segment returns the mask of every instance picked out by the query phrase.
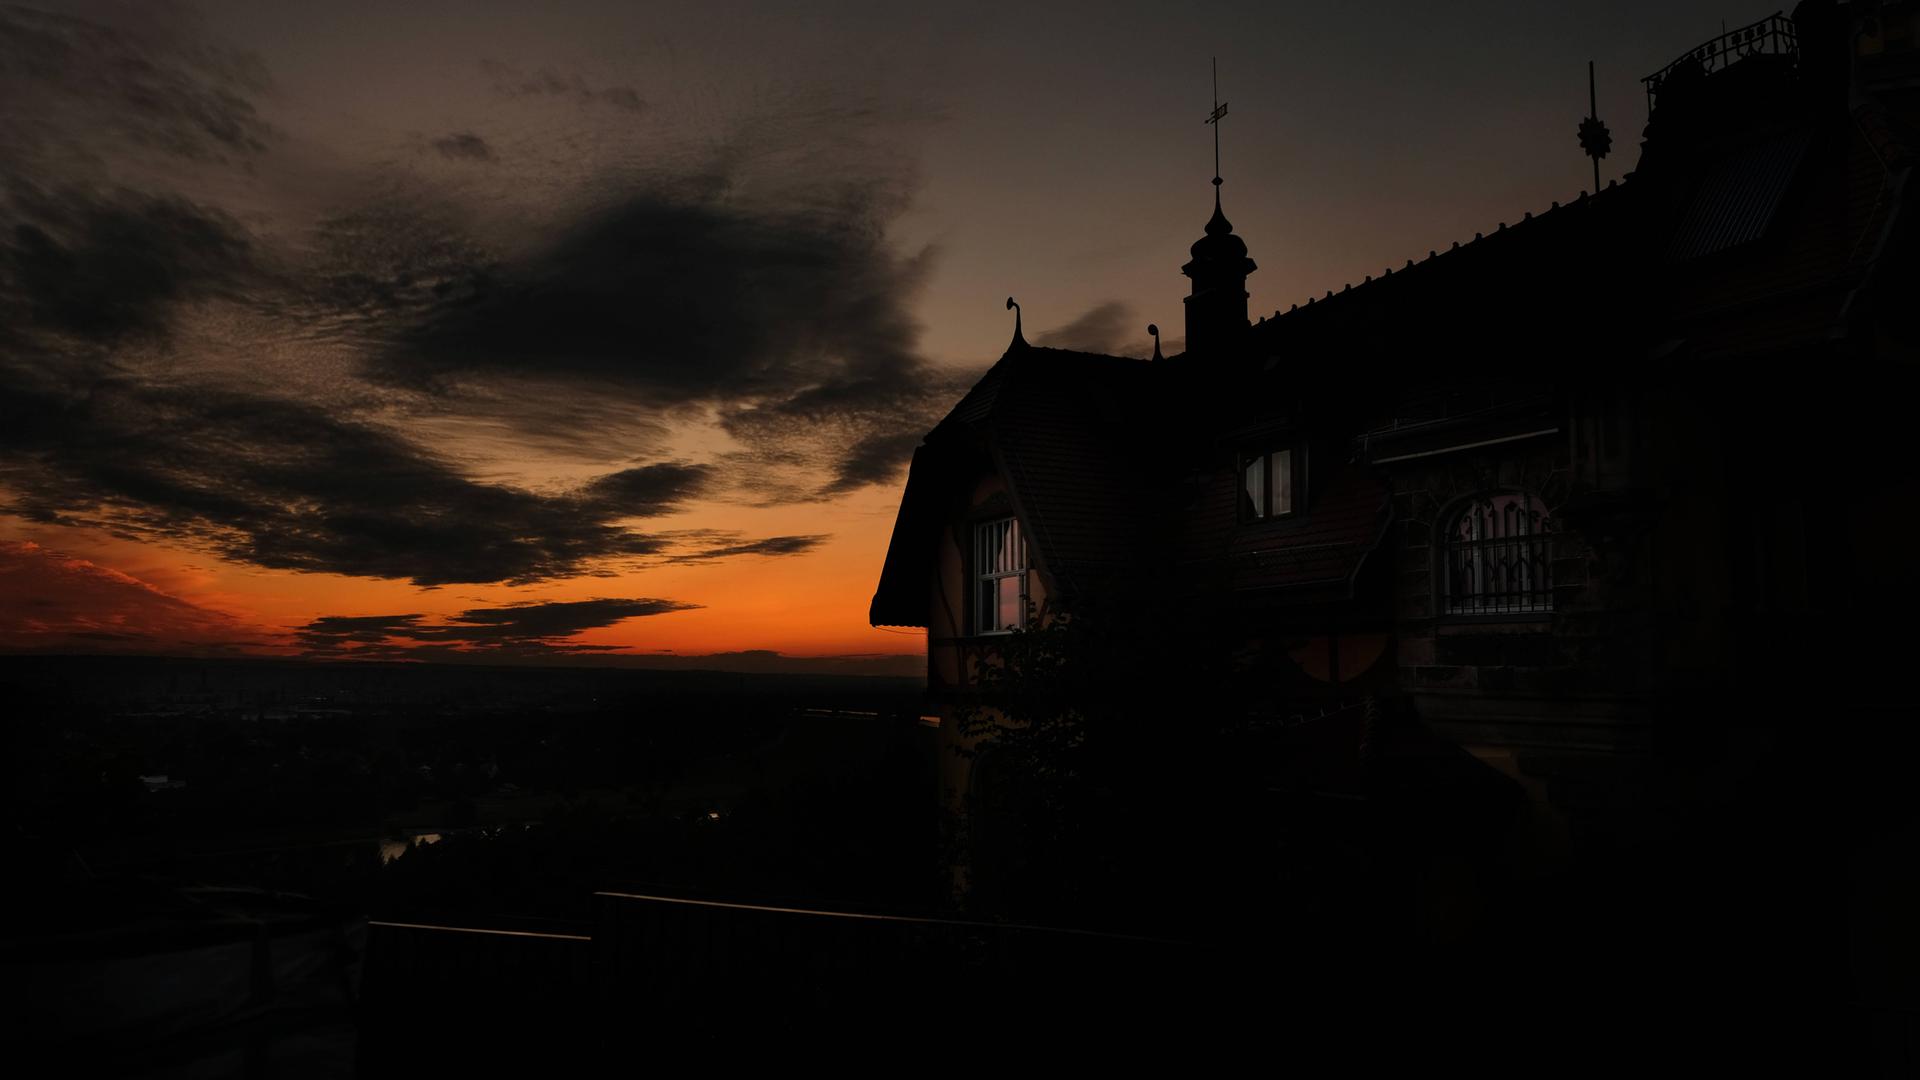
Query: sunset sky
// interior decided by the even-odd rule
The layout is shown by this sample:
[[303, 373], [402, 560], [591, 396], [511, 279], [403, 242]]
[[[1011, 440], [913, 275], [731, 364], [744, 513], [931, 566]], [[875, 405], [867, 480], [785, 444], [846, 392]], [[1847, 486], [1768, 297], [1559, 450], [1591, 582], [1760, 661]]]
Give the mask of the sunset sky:
[[243, 3], [0, 6], [0, 649], [548, 660], [639, 655], [654, 663], [756, 670], [918, 671], [922, 639], [865, 623], [911, 447], [1009, 340], [1008, 294], [1021, 300], [1030, 340], [1144, 356], [1150, 320], [1179, 334], [1185, 253], [1211, 211], [1208, 59], [1219, 56], [1226, 210], [1257, 261], [1252, 310], [1268, 313], [1576, 195], [1592, 178], [1575, 140], [1593, 58], [1616, 147], [1602, 177], [1630, 169], [1646, 111], [1638, 79], [1703, 39], [1772, 11], [1701, 3], [1545, 4], [994, 4]]

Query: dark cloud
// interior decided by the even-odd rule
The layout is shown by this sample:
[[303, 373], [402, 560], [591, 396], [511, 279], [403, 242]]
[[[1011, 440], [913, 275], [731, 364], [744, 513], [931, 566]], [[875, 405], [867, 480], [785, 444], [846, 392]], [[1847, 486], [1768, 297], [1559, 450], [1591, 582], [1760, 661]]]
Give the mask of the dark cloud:
[[388, 616], [325, 616], [314, 619], [295, 632], [303, 644], [315, 648], [342, 648], [354, 644], [379, 644], [390, 637], [403, 636], [414, 628], [424, 616], [417, 614]]
[[786, 556], [803, 554], [812, 550], [829, 538], [825, 535], [806, 535], [779, 536], [743, 541], [726, 542], [673, 554], [668, 561], [675, 562], [700, 562], [747, 556]]
[[611, 626], [627, 619], [695, 609], [698, 605], [669, 600], [651, 599], [605, 599], [535, 603], [498, 608], [469, 609], [449, 620], [445, 626], [419, 628], [414, 634], [423, 639], [447, 638], [473, 643], [510, 643], [570, 637], [585, 630]]
[[124, 189], [101, 191], [78, 187], [43, 190], [16, 179], [0, 192], [0, 315], [15, 332], [27, 327], [106, 341], [130, 332], [162, 330], [174, 303], [242, 288], [253, 261], [245, 230], [226, 215], [175, 196], [149, 195]]
[[194, 20], [172, 5], [156, 5], [151, 9], [125, 8], [121, 24], [112, 25], [15, 6], [0, 7], [0, 127], [0, 148], [17, 154], [111, 134], [135, 145], [190, 159], [234, 159], [263, 151], [274, 134], [251, 101], [270, 87], [263, 65], [253, 55], [214, 44], [195, 34]]
[[387, 334], [409, 327], [443, 305], [459, 307], [493, 291], [497, 258], [455, 222], [449, 208], [422, 197], [387, 196], [325, 218], [316, 226], [298, 297], [289, 302], [288, 318], [340, 333]]
[[531, 603], [500, 608], [474, 608], [433, 623], [418, 614], [382, 616], [322, 616], [295, 630], [296, 639], [312, 654], [331, 656], [416, 656], [483, 651], [491, 655], [558, 655], [610, 651], [618, 647], [577, 642], [571, 639], [587, 630], [612, 626], [628, 619], [696, 609], [699, 605], [664, 599], [642, 598]]
[[188, 14], [170, 5], [121, 8], [119, 26], [16, 7], [0, 7], [0, 188], [0, 345], [16, 358], [36, 336], [78, 338], [87, 350], [131, 333], [165, 330], [175, 305], [264, 287], [267, 279], [247, 231], [234, 217], [202, 201], [168, 191], [142, 190], [139, 178], [165, 175], [176, 181], [221, 162], [249, 161], [266, 146], [271, 131], [255, 112], [250, 98], [268, 88], [265, 73], [256, 58], [205, 41]]
[[[273, 137], [251, 101], [268, 88], [257, 62], [128, 8], [123, 27], [0, 8], [0, 314], [0, 508], [35, 521], [99, 528], [123, 537], [173, 542], [260, 567], [450, 584], [536, 581], [661, 563], [804, 554], [824, 538], [714, 536], [688, 543], [632, 526], [748, 484], [766, 502], [818, 498], [892, 476], [953, 385], [920, 358], [910, 307], [929, 258], [896, 254], [885, 228], [905, 203], [899, 174], [816, 160], [751, 198], [741, 193], [744, 155], [731, 150], [694, 178], [631, 181], [530, 251], [497, 247], [443, 191], [373, 197], [325, 220], [296, 248], [210, 204], [208, 192], [231, 192]], [[713, 418], [745, 448], [718, 463], [653, 462], [594, 478], [566, 491], [534, 491], [480, 479], [404, 434], [406, 410], [479, 425], [511, 423], [526, 442], [626, 451], [683, 420]], [[299, 338], [363, 349], [376, 387], [346, 386], [340, 399], [381, 399], [382, 412], [352, 415], [260, 367], [219, 375], [226, 358], [176, 355], [165, 337], [187, 311], [270, 320]], [[631, 89], [494, 65], [504, 93], [552, 95], [631, 110], [642, 105]], [[478, 134], [456, 131], [429, 144], [444, 155], [479, 161], [492, 150]], [[424, 648], [452, 639], [412, 636]], [[163, 170], [142, 149], [171, 158]]]
[[495, 92], [510, 96], [550, 96], [585, 104], [603, 104], [634, 113], [645, 111], [647, 105], [631, 87], [617, 86], [595, 89], [577, 74], [562, 74], [547, 68], [529, 72], [493, 59], [482, 59], [480, 67]]
[[1123, 356], [1143, 356], [1151, 346], [1141, 348], [1141, 342], [1149, 341], [1144, 324], [1136, 320], [1132, 306], [1122, 301], [1106, 301], [1088, 310], [1064, 326], [1037, 334], [1034, 343], [1043, 346], [1092, 353]]
[[886, 483], [897, 477], [924, 436], [919, 426], [907, 429], [870, 435], [856, 441], [838, 460], [833, 477], [823, 490], [827, 495], [839, 494], [872, 484]]
[[434, 140], [431, 145], [443, 156], [452, 159], [459, 159], [479, 161], [491, 161], [494, 156], [490, 145], [479, 135], [469, 132], [448, 135]]
[[470, 287], [429, 305], [376, 364], [377, 375], [413, 385], [446, 373], [538, 372], [623, 384], [660, 403], [775, 398], [794, 407], [859, 405], [908, 391], [920, 365], [907, 303], [925, 276], [922, 263], [897, 257], [855, 216], [823, 211], [751, 211], [685, 188], [639, 194], [577, 223], [551, 246], [513, 266], [469, 268]]
[[701, 489], [702, 467], [668, 463], [623, 470], [564, 493], [544, 494], [471, 480], [450, 464], [390, 433], [334, 417], [311, 405], [234, 392], [177, 389], [104, 376], [88, 380], [85, 391], [67, 392], [0, 363], [0, 486], [12, 493], [6, 509], [33, 520], [95, 526], [129, 537], [181, 541], [256, 566], [410, 580], [422, 586], [464, 582], [525, 582], [577, 574], [606, 561], [676, 553], [674, 542], [620, 525], [619, 519], [670, 514]]
[[295, 631], [296, 640], [310, 657], [333, 659], [426, 660], [441, 662], [495, 662], [504, 661], [571, 662], [661, 670], [711, 670], [750, 673], [863, 675], [914, 678], [924, 676], [924, 659], [919, 653], [794, 656], [762, 649], [709, 653], [626, 653], [621, 647], [580, 642], [574, 638], [586, 630], [607, 627], [627, 619], [693, 609], [700, 606], [659, 599], [636, 599], [541, 603], [470, 610], [438, 622], [418, 614], [316, 618]]
[[752, 674], [804, 674], [906, 678], [924, 679], [926, 667], [922, 654], [866, 654], [811, 656], [792, 656], [775, 651], [757, 649], [703, 654], [649, 654], [608, 657], [602, 663], [649, 669], [722, 671]]
[[[367, 369], [376, 381], [418, 392], [447, 395], [460, 388], [536, 379], [602, 402], [616, 400], [662, 415], [710, 406], [726, 431], [747, 447], [734, 477], [768, 502], [818, 498], [893, 478], [955, 384], [919, 356], [911, 304], [927, 274], [930, 255], [901, 256], [886, 243], [884, 225], [895, 204], [882, 191], [846, 183], [778, 208], [728, 196], [728, 181], [711, 177], [649, 187], [584, 217], [541, 250], [508, 259], [491, 253], [444, 217], [400, 206], [371, 208], [326, 223], [319, 245], [328, 263], [313, 298], [321, 315], [391, 331]], [[522, 422], [541, 431], [579, 421], [564, 414], [527, 412]], [[763, 475], [779, 465], [813, 472], [806, 481]]]
[[712, 472], [709, 466], [680, 463], [657, 463], [628, 469], [597, 478], [585, 485], [580, 494], [583, 500], [610, 517], [651, 517], [673, 512], [708, 489]]
[[675, 461], [639, 466], [598, 477], [571, 491], [540, 493], [470, 479], [452, 464], [389, 432], [329, 415], [316, 406], [233, 391], [175, 388], [97, 372], [76, 391], [0, 357], [0, 487], [11, 499], [0, 507], [35, 521], [98, 527], [129, 538], [180, 542], [260, 567], [408, 579], [422, 586], [494, 582], [523, 583], [684, 556], [703, 561], [735, 557], [802, 554], [820, 538], [777, 537], [761, 540], [706, 534], [684, 539], [640, 532], [619, 522], [672, 514], [705, 489], [709, 468]]

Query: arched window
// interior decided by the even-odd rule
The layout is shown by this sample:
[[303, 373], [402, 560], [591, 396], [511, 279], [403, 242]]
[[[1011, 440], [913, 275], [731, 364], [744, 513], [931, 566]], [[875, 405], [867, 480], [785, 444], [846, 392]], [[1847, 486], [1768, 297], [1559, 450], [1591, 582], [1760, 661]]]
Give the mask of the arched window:
[[1495, 614], [1551, 611], [1552, 607], [1551, 578], [1551, 520], [1539, 498], [1525, 492], [1483, 494], [1470, 499], [1447, 521], [1444, 531], [1445, 562], [1442, 589], [1446, 614]]

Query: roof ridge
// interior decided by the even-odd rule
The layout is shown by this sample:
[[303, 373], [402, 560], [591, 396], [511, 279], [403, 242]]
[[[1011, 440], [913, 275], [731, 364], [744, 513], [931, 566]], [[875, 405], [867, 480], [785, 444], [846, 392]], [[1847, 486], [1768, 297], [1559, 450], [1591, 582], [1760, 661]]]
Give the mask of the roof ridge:
[[[1447, 250], [1430, 249], [1426, 258], [1416, 261], [1410, 257], [1399, 272], [1403, 274], [1425, 267], [1448, 255], [1465, 250], [1474, 250], [1476, 245], [1525, 227], [1530, 223], [1545, 220], [1577, 208], [1588, 208], [1609, 193], [1626, 188], [1625, 181], [1632, 179], [1635, 174], [1630, 171], [1619, 178], [1609, 180], [1605, 188], [1591, 194], [1582, 188], [1577, 197], [1564, 205], [1556, 200], [1537, 216], [1532, 211], [1524, 211], [1521, 219], [1510, 230], [1507, 222], [1499, 222], [1493, 233], [1476, 232], [1473, 239], [1464, 244], [1456, 239]], [[1285, 310], [1276, 309], [1271, 316], [1261, 316], [1261, 323], [1310, 308], [1318, 301], [1329, 301], [1352, 292], [1356, 288], [1353, 282], [1346, 282], [1338, 293], [1329, 288], [1321, 297], [1309, 296], [1304, 304], [1294, 303]], [[1389, 265], [1378, 278], [1370, 274], [1364, 276], [1359, 288], [1393, 277], [1395, 270]]]
[[1048, 346], [1028, 345], [1024, 352], [1044, 352], [1068, 356], [1089, 358], [1103, 360], [1125, 361], [1144, 365], [1150, 362], [1147, 358], [1092, 352]]

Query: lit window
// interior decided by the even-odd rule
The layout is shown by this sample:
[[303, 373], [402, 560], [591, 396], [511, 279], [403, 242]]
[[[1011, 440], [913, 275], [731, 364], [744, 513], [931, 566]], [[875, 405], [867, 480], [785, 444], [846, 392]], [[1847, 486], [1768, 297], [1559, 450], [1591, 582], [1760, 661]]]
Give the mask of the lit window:
[[1539, 498], [1522, 492], [1476, 496], [1448, 521], [1444, 535], [1446, 555], [1444, 582], [1445, 611], [1450, 614], [1497, 614], [1517, 612], [1544, 612], [1552, 610], [1550, 546], [1551, 520]]
[[1291, 514], [1294, 509], [1294, 456], [1291, 448], [1264, 453], [1242, 460], [1240, 506], [1242, 520], [1256, 521]]
[[1000, 633], [1018, 629], [1025, 625], [1028, 605], [1027, 552], [1025, 541], [1017, 519], [1009, 517], [977, 524], [974, 533], [974, 569], [975, 591], [974, 626], [977, 633]]

